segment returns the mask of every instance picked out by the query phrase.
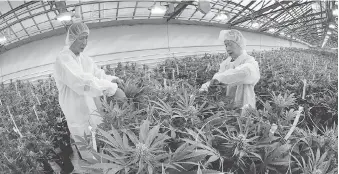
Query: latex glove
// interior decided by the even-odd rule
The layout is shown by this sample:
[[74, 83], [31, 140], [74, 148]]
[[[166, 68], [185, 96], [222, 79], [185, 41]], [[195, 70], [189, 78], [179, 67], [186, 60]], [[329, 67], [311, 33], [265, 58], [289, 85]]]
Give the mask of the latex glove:
[[124, 85], [124, 81], [122, 79], [118, 78], [117, 79], [113, 79], [111, 82], [113, 83], [117, 83], [119, 87], [123, 86]]
[[215, 85], [220, 85], [220, 82], [218, 80], [214, 79], [213, 78], [210, 82], [210, 84], [208, 90], [212, 92], [212, 93], [216, 92], [218, 86]]
[[201, 92], [208, 91], [208, 90], [210, 83], [211, 82], [206, 82], [208, 83], [203, 84], [199, 90]]
[[114, 88], [110, 88], [108, 89], [103, 91], [103, 94], [110, 97], [111, 96], [115, 95], [115, 94], [117, 90], [114, 89]]
[[210, 82], [210, 86], [219, 85], [221, 83], [216, 79], [212, 79]]

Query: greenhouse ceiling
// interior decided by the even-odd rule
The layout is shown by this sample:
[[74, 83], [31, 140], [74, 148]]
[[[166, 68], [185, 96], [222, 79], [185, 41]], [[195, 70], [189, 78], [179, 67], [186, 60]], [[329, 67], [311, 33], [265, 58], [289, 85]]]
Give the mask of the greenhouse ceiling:
[[338, 26], [338, 5], [337, 1], [292, 1], [270, 0], [255, 1], [247, 0], [191, 0], [149, 1], [145, 0], [133, 1], [126, 0], [120, 1], [87, 1], [83, 0], [73, 1], [8, 1], [0, 1], [0, 45], [5, 48], [10, 45], [15, 43], [19, 43], [27, 38], [69, 26], [71, 23], [66, 15], [70, 15], [74, 18], [80, 18], [87, 23], [99, 23], [113, 21], [154, 19], [179, 20], [205, 22], [217, 24], [224, 24], [225, 26], [241, 28], [278, 36], [319, 47], [332, 48], [337, 48]]

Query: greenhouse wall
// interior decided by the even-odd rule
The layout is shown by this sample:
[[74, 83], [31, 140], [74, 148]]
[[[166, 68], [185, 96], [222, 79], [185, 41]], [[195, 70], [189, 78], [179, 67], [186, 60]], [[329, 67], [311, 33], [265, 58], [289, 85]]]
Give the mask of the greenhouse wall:
[[[118, 62], [137, 61], [141, 63], [152, 64], [170, 57], [179, 57], [189, 55], [209, 53], [224, 52], [224, 47], [221, 42], [217, 40], [219, 33], [223, 28], [212, 26], [182, 25], [173, 24], [167, 25], [144, 25], [122, 26], [99, 28], [91, 30], [87, 48], [85, 52], [93, 58], [98, 65], [106, 65], [110, 64], [114, 65]], [[6, 83], [11, 79], [30, 79], [48, 75], [53, 71], [53, 62], [64, 44], [66, 35], [64, 34], [32, 42], [10, 50], [0, 54], [0, 80]], [[248, 51], [277, 49], [281, 47], [287, 47], [308, 48], [305, 45], [278, 38], [257, 33], [243, 32], [243, 34], [247, 39]]]

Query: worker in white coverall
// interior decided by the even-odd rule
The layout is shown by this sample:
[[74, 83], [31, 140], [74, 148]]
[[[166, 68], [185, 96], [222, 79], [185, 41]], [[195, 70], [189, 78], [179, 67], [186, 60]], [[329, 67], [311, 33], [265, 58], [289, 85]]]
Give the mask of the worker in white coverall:
[[253, 57], [247, 54], [246, 50], [246, 46], [245, 39], [241, 33], [241, 32], [231, 29], [233, 30], [223, 30], [220, 32], [219, 39], [224, 42], [229, 57], [220, 64], [220, 68], [218, 73], [213, 76], [212, 80], [202, 85], [199, 91], [208, 91], [209, 87], [213, 85], [220, 84], [227, 84], [227, 96], [234, 97], [235, 107], [240, 108], [244, 106], [248, 106], [256, 109], [256, 100], [255, 96], [254, 87], [260, 79], [260, 73], [258, 63]]
[[[66, 45], [56, 59], [54, 76], [59, 93], [59, 103], [67, 121], [69, 130], [75, 142], [79, 142], [75, 135], [83, 137], [85, 132], [87, 136], [91, 134], [90, 127], [94, 129], [102, 122], [102, 118], [98, 114], [94, 113], [97, 109], [94, 98], [104, 95], [113, 96], [117, 98], [126, 98], [125, 94], [122, 90], [118, 88], [118, 84], [123, 82], [118, 77], [106, 75], [104, 71], [96, 66], [91, 58], [82, 53], [87, 45], [87, 40], [89, 33], [89, 29], [85, 23], [78, 22], [73, 24], [69, 27], [66, 39]], [[81, 151], [80, 154], [83, 159], [92, 159], [93, 155], [88, 151]]]

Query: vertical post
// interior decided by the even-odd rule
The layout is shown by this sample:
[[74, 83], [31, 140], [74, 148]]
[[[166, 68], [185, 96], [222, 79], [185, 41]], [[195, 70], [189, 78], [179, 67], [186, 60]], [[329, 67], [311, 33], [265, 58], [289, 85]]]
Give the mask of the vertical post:
[[33, 109], [35, 114], [38, 121], [39, 121], [39, 118], [36, 110], [36, 106], [34, 104]]
[[15, 131], [19, 134], [20, 138], [23, 138], [23, 136], [17, 126], [13, 117], [13, 116], [10, 111], [9, 107], [7, 105], [7, 109], [11, 119], [15, 127], [14, 130], [17, 130]]
[[178, 64], [176, 62], [177, 75], [179, 75], [179, 71]]

